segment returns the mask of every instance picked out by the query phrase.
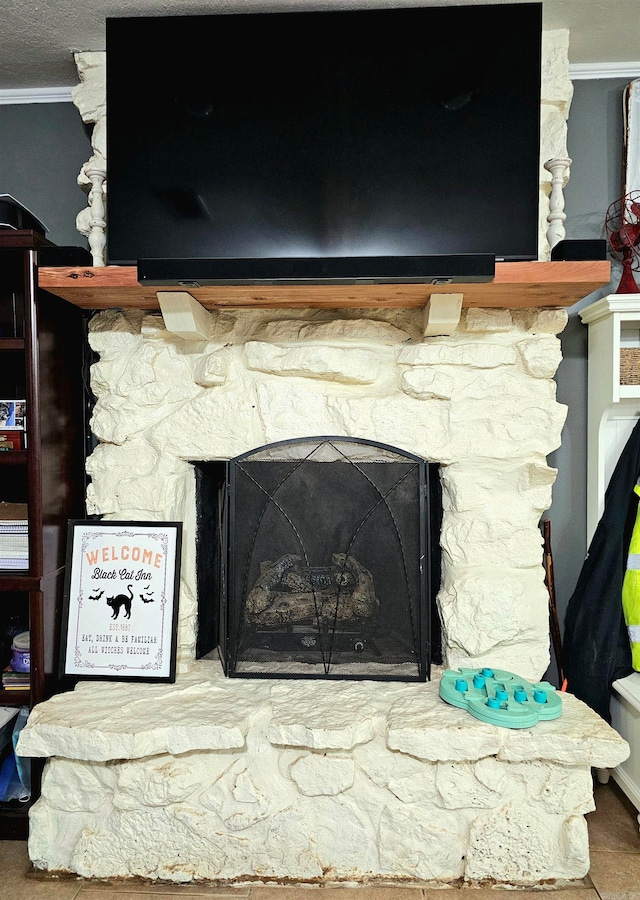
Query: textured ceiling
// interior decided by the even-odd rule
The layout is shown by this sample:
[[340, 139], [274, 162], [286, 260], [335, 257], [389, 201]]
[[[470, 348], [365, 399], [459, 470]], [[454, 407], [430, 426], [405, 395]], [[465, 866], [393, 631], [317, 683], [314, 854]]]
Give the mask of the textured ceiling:
[[[468, 5], [486, 3], [490, 0], [369, 0], [210, 0], [202, 2], [191, 0], [0, 0], [0, 89], [72, 86], [78, 82], [73, 59], [73, 52], [104, 50], [106, 16], [179, 15], [223, 12], [241, 12], [409, 6]], [[632, 62], [640, 61], [640, 0], [543, 0], [544, 28], [568, 28], [570, 32], [569, 62], [574, 65]], [[493, 0], [495, 4], [514, 0]], [[482, 38], [490, 43], [491, 34]]]

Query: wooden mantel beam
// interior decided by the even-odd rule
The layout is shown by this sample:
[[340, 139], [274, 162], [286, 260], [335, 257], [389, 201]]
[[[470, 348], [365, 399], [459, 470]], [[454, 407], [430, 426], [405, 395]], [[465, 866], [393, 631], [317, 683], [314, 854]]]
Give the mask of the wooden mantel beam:
[[[514, 262], [497, 263], [495, 278], [492, 282], [442, 285], [410, 284], [373, 285], [231, 286], [189, 287], [189, 292], [205, 309], [283, 308], [425, 308], [432, 294], [464, 293], [463, 306], [493, 308], [568, 307], [609, 283], [611, 278], [610, 263], [605, 260], [594, 261]], [[82, 308], [93, 310], [127, 307], [159, 311], [158, 287], [142, 285], [138, 282], [136, 266], [101, 267], [43, 267], [38, 274], [40, 287]]]

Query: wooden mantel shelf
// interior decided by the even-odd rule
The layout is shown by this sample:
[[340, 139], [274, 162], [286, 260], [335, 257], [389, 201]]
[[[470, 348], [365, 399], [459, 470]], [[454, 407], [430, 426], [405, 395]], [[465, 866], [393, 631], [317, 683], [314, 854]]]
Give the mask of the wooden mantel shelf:
[[[228, 308], [423, 308], [432, 294], [462, 293], [464, 307], [532, 308], [537, 307], [568, 307], [609, 283], [611, 276], [609, 261], [512, 262], [497, 263], [493, 282], [443, 285], [407, 284], [375, 285], [237, 286], [184, 287], [175, 289], [189, 292], [207, 309]], [[101, 267], [44, 267], [39, 269], [39, 287], [65, 299], [76, 306], [90, 310], [127, 307], [148, 310], [160, 310], [156, 291], [168, 291], [172, 288], [143, 286], [138, 282], [136, 266]]]

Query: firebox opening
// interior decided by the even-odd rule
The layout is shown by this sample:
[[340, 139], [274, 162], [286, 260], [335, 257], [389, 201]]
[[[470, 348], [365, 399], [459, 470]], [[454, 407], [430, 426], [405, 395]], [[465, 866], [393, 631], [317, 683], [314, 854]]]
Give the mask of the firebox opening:
[[438, 466], [389, 446], [352, 438], [322, 437], [286, 441], [253, 450], [225, 463], [195, 462], [197, 507], [198, 657], [218, 652], [227, 676], [337, 678], [422, 681], [429, 677], [430, 662], [439, 662], [440, 628], [434, 602], [440, 579], [439, 541], [441, 506]]

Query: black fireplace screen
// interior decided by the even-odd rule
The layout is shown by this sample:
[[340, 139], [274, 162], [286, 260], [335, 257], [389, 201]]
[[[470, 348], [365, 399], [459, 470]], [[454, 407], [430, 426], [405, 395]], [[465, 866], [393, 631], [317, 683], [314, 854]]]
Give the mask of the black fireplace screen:
[[[428, 675], [430, 568], [427, 464], [419, 458], [385, 445], [353, 439], [324, 437], [270, 444], [229, 461], [218, 501], [219, 560], [215, 567], [218, 586], [219, 651], [227, 675], [249, 677], [301, 677], [424, 680]], [[197, 551], [203, 555], [202, 536]]]

